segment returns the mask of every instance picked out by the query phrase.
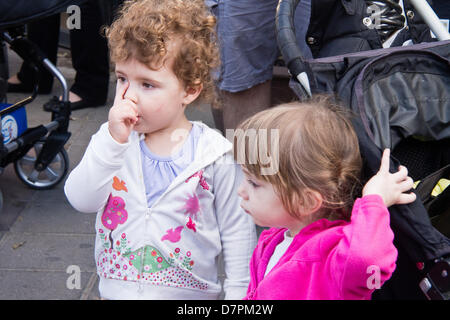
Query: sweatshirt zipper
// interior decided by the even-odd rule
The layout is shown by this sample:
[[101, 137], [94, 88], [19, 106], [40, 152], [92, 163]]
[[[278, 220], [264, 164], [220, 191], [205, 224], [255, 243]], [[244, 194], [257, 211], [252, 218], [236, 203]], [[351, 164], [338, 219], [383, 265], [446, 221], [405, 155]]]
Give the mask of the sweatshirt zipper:
[[[144, 247], [141, 258], [141, 264], [139, 274], [141, 278], [139, 280], [139, 291], [141, 292], [143, 291], [144, 279], [143, 271], [144, 269], [144, 265], [146, 253], [146, 246], [144, 246]], [[147, 232], [148, 228], [148, 222], [150, 218], [151, 209], [147, 207], [147, 211], [144, 220], [145, 218], [145, 232]]]

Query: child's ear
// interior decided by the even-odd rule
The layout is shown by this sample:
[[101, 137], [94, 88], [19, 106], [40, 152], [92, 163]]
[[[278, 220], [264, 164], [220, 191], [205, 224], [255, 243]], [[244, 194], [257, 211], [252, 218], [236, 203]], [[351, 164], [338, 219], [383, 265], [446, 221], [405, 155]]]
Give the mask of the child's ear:
[[322, 195], [318, 192], [314, 190], [310, 189], [307, 189], [303, 191], [303, 195], [304, 203], [302, 203], [302, 210], [304, 214], [308, 215], [312, 214], [316, 212], [321, 208], [323, 203], [323, 199]]
[[200, 94], [203, 88], [202, 84], [199, 84], [199, 85], [192, 87], [187, 87], [185, 90], [185, 95], [183, 101], [185, 106], [193, 102]]

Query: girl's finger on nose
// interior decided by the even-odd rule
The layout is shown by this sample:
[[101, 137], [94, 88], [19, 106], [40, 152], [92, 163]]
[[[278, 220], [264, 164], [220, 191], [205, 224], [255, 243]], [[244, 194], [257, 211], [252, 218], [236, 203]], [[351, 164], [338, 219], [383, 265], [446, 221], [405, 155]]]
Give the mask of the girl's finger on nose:
[[125, 99], [125, 95], [129, 87], [129, 83], [127, 83], [127, 84], [123, 86], [123, 89], [121, 95], [121, 99]]
[[120, 86], [118, 89], [119, 85], [116, 86], [116, 90], [115, 101], [122, 100], [124, 100], [124, 98], [129, 86], [129, 83], [127, 83], [125, 84]]

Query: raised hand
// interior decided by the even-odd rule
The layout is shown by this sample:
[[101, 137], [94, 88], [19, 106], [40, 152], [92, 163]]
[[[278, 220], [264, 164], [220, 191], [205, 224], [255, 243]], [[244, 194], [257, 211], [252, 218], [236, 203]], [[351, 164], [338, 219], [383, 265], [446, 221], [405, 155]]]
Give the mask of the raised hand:
[[109, 130], [111, 135], [117, 142], [122, 143], [126, 143], [130, 134], [138, 120], [138, 113], [136, 104], [131, 100], [125, 97], [125, 95], [129, 87], [129, 83], [119, 85], [117, 86], [114, 104], [111, 108], [109, 112], [108, 121]]
[[412, 178], [408, 176], [408, 172], [405, 166], [400, 166], [398, 171], [395, 173], [389, 173], [390, 157], [390, 150], [385, 148], [383, 154], [379, 171], [367, 182], [363, 189], [362, 195], [377, 194], [381, 196], [386, 206], [388, 207], [395, 204], [406, 204], [415, 201], [416, 195], [412, 192], [407, 192], [413, 188], [413, 182]]

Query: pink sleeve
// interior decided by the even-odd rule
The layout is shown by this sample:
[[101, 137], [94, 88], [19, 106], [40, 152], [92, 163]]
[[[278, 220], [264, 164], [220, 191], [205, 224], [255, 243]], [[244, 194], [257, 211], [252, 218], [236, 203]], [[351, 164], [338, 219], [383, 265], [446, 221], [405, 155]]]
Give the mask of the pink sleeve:
[[383, 283], [390, 278], [395, 268], [395, 264], [397, 257], [397, 250], [393, 244], [394, 234], [390, 227], [390, 218], [389, 213], [380, 196], [376, 195], [369, 195], [356, 200], [353, 208], [351, 218], [351, 223], [343, 228], [343, 238], [339, 243], [333, 256], [334, 257], [330, 263], [343, 299], [365, 299], [370, 298], [374, 290], [380, 288]]

